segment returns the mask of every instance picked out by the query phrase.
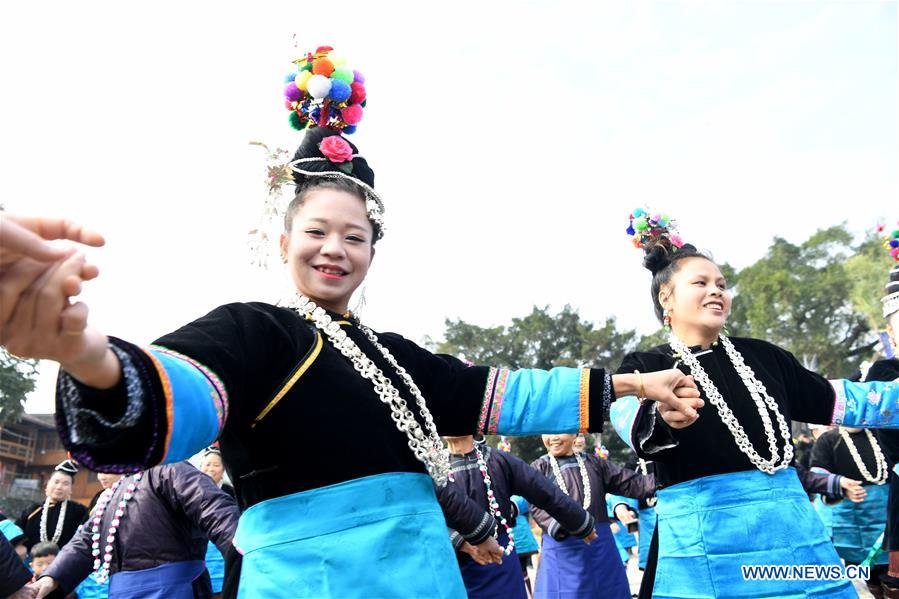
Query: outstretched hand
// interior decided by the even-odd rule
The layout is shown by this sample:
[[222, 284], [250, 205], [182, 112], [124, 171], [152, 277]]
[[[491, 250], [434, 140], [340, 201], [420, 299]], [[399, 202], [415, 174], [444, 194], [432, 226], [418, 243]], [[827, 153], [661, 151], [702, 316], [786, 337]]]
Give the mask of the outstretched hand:
[[688, 376], [676, 369], [667, 370], [642, 374], [646, 396], [650, 399], [657, 401], [659, 414], [671, 428], [684, 428], [694, 423], [699, 417], [698, 410], [705, 405], [701, 398], [699, 390], [692, 376]]
[[105, 242], [104, 238], [98, 233], [79, 224], [65, 219], [32, 217], [0, 212], [0, 269], [26, 257], [43, 262], [54, 262], [71, 254], [73, 250], [55, 246], [47, 240], [65, 239], [96, 247], [102, 246]]
[[55, 590], [58, 586], [57, 581], [51, 577], [47, 576], [41, 578], [37, 581], [27, 586], [26, 588], [31, 589], [36, 593], [33, 596], [37, 599], [41, 599], [45, 597]]
[[[6, 347], [11, 354], [26, 358], [52, 359], [63, 364], [77, 364], [86, 359], [97, 360], [106, 353], [106, 336], [87, 328], [87, 306], [80, 302], [71, 305], [68, 298], [80, 294], [82, 282], [96, 276], [98, 270], [86, 263], [83, 255], [76, 254], [47, 266], [28, 258], [21, 259], [8, 273], [11, 278], [5, 281], [13, 288], [12, 297], [7, 297], [7, 286], [0, 289], [3, 305], [0, 311], [0, 344]], [[14, 291], [24, 286], [21, 291]]]
[[860, 481], [848, 478], [849, 477], [841, 477], [840, 486], [843, 492], [843, 496], [850, 501], [857, 503], [861, 502], [866, 498], [867, 493]]

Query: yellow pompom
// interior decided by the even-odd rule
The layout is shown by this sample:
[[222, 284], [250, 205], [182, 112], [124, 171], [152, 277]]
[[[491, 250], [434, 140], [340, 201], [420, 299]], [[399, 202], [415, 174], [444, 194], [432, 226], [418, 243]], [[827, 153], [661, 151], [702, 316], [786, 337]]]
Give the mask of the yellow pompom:
[[296, 77], [294, 81], [298, 89], [303, 91], [307, 91], [307, 84], [313, 73], [309, 71], [301, 71]]
[[331, 54], [327, 57], [333, 63], [335, 67], [339, 67], [347, 63], [346, 59], [343, 56]]

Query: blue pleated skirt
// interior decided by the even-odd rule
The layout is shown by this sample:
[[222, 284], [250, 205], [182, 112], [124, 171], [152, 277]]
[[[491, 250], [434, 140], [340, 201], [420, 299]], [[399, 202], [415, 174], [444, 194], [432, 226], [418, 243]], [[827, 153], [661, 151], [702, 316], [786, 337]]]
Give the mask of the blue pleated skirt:
[[536, 581], [534, 599], [630, 599], [631, 595], [625, 569], [620, 558], [617, 546], [608, 522], [601, 522], [596, 526], [597, 538], [588, 546], [582, 540], [570, 537], [558, 542], [546, 533], [542, 538], [542, 551]]
[[656, 509], [659, 552], [653, 591], [653, 598], [731, 598], [762, 599], [837, 598], [856, 598], [857, 594], [848, 580], [827, 581], [789, 580], [748, 581], [743, 579], [742, 565], [841, 565], [840, 559], [792, 467], [770, 475], [755, 470], [705, 477], [681, 483], [659, 491]]
[[465, 599], [466, 592], [449, 538], [444, 517], [436, 498], [431, 478], [424, 474], [392, 473], [368, 477], [265, 501], [252, 506], [241, 515], [234, 543], [243, 556], [238, 594], [238, 599], [265, 599], [288, 596], [297, 599]]
[[[887, 522], [887, 503], [889, 491], [889, 485], [866, 485], [867, 496], [861, 503], [854, 503], [845, 499], [832, 508], [833, 543], [840, 557], [850, 564], [858, 564], [862, 562], [885, 529]], [[878, 565], [887, 564], [889, 560], [889, 554], [885, 551], [874, 563]]]

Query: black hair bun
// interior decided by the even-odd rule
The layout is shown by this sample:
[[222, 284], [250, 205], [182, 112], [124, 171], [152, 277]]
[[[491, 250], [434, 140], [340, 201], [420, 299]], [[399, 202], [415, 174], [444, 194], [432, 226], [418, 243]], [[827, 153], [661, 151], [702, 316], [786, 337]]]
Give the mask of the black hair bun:
[[665, 235], [650, 242], [644, 249], [645, 254], [643, 262], [643, 266], [651, 272], [654, 276], [667, 267], [674, 261], [676, 255], [700, 255], [696, 247], [691, 244], [685, 244], [679, 248], [672, 245], [670, 241]]
[[[318, 173], [324, 173], [328, 172], [345, 174], [364, 183], [370, 187], [374, 188], [374, 172], [363, 157], [353, 158], [351, 162], [341, 164], [351, 164], [351, 170], [348, 172], [327, 158], [320, 150], [320, 144], [325, 138], [333, 136], [340, 136], [352, 150], [354, 156], [359, 154], [358, 148], [338, 132], [324, 127], [314, 127], [305, 131], [303, 139], [294, 156], [294, 160], [309, 158], [315, 158], [322, 159], [298, 164], [297, 167], [307, 171]], [[294, 171], [293, 176], [298, 190], [315, 177]]]

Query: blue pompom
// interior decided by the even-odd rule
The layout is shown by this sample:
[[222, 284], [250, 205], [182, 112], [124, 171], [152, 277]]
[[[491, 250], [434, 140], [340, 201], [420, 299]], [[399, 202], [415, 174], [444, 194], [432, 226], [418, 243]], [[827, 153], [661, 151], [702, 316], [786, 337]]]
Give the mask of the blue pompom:
[[899, 239], [892, 239], [891, 241], [890, 239], [889, 245], [894, 248], [899, 247]]
[[632, 226], [629, 225], [626, 231], [627, 234], [631, 236], [635, 235], [635, 231]]
[[641, 208], [636, 208], [632, 213], [634, 218], [639, 218], [647, 214], [645, 210]]
[[344, 102], [348, 100], [352, 92], [350, 85], [344, 81], [339, 79], [331, 79], [331, 88], [328, 97], [334, 102]]
[[357, 129], [357, 125], [348, 125], [341, 130], [345, 134], [350, 134], [354, 133]]
[[294, 81], [297, 75], [297, 73], [289, 73], [289, 74], [285, 76], [284, 83], [287, 84]]

